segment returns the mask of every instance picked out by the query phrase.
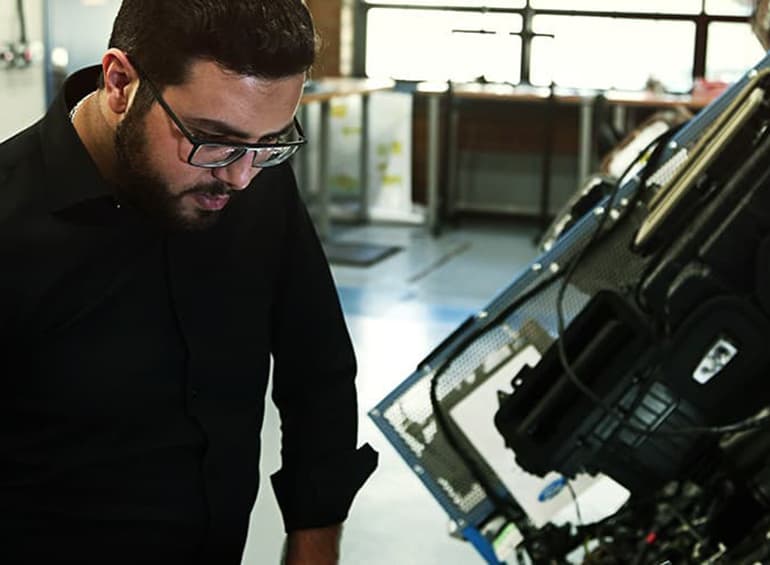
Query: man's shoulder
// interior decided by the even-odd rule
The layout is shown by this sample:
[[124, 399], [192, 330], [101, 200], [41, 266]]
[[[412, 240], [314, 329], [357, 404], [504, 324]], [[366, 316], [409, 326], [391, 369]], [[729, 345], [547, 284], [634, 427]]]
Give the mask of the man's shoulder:
[[32, 125], [0, 143], [0, 171], [3, 171], [14, 168], [24, 161], [33, 158], [40, 153], [40, 138], [39, 133], [40, 123]]
[[39, 133], [39, 125], [36, 124], [22, 131], [0, 144], [0, 219], [18, 207], [28, 192], [27, 187], [31, 184], [39, 182], [44, 170], [42, 152]]
[[11, 177], [16, 176], [12, 173], [18, 169], [34, 162], [36, 158], [41, 158], [41, 147], [39, 141], [39, 124], [35, 124], [18, 133], [0, 144], [0, 187], [7, 183]]

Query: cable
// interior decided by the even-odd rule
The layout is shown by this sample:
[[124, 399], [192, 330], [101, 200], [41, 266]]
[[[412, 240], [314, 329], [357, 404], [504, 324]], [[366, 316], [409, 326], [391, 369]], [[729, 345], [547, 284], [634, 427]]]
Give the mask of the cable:
[[[564, 341], [565, 327], [564, 304], [566, 291], [577, 267], [587, 252], [599, 239], [603, 233], [611, 209], [620, 192], [624, 178], [645, 158], [657, 160], [664, 146], [661, 141], [676, 133], [679, 128], [674, 128], [665, 132], [649, 143], [620, 176], [611, 193], [607, 198], [596, 228], [588, 241], [571, 261], [565, 273], [557, 273], [542, 280], [529, 290], [518, 297], [514, 302], [463, 339], [450, 353], [447, 359], [436, 368], [430, 383], [430, 401], [439, 431], [443, 433], [448, 443], [490, 499], [494, 501], [503, 512], [518, 525], [522, 518], [528, 522], [528, 517], [513, 499], [501, 497], [487, 481], [479, 463], [463, 450], [445, 412], [438, 399], [437, 389], [439, 380], [463, 350], [484, 334], [501, 319], [540, 293], [552, 283], [563, 277], [556, 299], [557, 319], [557, 349], [561, 363], [570, 381], [586, 396], [620, 425], [642, 435], [681, 435], [709, 433], [714, 434], [734, 433], [764, 426], [770, 423], [770, 415], [752, 417], [726, 426], [710, 427], [692, 427], [675, 430], [652, 430], [639, 427], [627, 420], [625, 416], [589, 389], [575, 373], [567, 357]], [[649, 162], [638, 180], [641, 188], [651, 173]], [[636, 192], [637, 197], [642, 192], [640, 187]], [[525, 534], [525, 540], [530, 538]]]
[[[429, 396], [438, 429], [446, 438], [448, 443], [490, 499], [497, 503], [498, 507], [518, 526], [522, 517], [528, 520], [526, 513], [511, 499], [504, 499], [489, 485], [479, 464], [463, 450], [451, 427], [447, 417], [438, 399], [437, 390], [438, 381], [450, 366], [452, 362], [458, 355], [452, 355], [437, 368], [431, 380]], [[454, 350], [461, 351], [487, 332], [491, 326], [496, 325], [499, 320], [538, 294], [562, 275], [557, 273], [540, 281], [533, 287], [521, 295], [500, 313], [462, 340]]]
[[17, 12], [19, 20], [20, 26], [20, 41], [23, 45], [27, 43], [27, 37], [26, 20], [23, 0], [17, 0]]
[[556, 297], [557, 323], [557, 349], [562, 366], [567, 376], [580, 392], [590, 399], [593, 403], [601, 407], [607, 415], [614, 417], [620, 424], [638, 433], [649, 434], [649, 430], [638, 427], [627, 421], [625, 417], [588, 387], [575, 373], [567, 357], [564, 341], [565, 329], [564, 302], [567, 289], [576, 269], [587, 252], [598, 240], [602, 233], [609, 217], [609, 213], [620, 190], [623, 180], [627, 175], [652, 148], [669, 135], [671, 131], [667, 131], [652, 140], [627, 167], [619, 177], [607, 199], [596, 227], [590, 239], [579, 251], [570, 263]]
[[[565, 484], [568, 489], [575, 507], [578, 529], [585, 525], [580, 508], [579, 502], [575, 491], [570, 480], [565, 477]], [[590, 552], [588, 544], [588, 537], [584, 535], [581, 541], [585, 557], [584, 563], [588, 563], [592, 561], [590, 557]]]
[[753, 416], [731, 424], [722, 426], [705, 426], [685, 427], [675, 430], [646, 429], [635, 425], [627, 420], [625, 416], [592, 391], [575, 373], [567, 357], [564, 341], [565, 326], [564, 313], [564, 303], [566, 291], [578, 265], [582, 260], [586, 253], [596, 242], [602, 234], [614, 202], [618, 195], [624, 178], [651, 149], [674, 132], [668, 130], [657, 137], [645, 147], [620, 176], [607, 200], [596, 228], [588, 242], [571, 261], [557, 294], [557, 349], [562, 366], [568, 378], [579, 391], [600, 407], [621, 426], [634, 432], [646, 436], [652, 435], [671, 436], [710, 434], [720, 435], [728, 433], [734, 433], [759, 428], [770, 424], [770, 414], [763, 416]]
[[577, 496], [575, 491], [570, 480], [568, 478], [566, 481], [566, 485], [569, 491], [573, 501], [575, 507], [578, 524], [580, 526], [585, 525], [582, 517], [580, 508]]
[[[541, 280], [534, 286], [519, 296], [509, 305], [479, 328], [472, 332], [457, 345], [442, 364], [437, 367], [431, 379], [429, 396], [438, 429], [446, 438], [448, 443], [490, 499], [497, 503], [498, 507], [511, 519], [518, 524], [523, 510], [512, 500], [501, 497], [487, 481], [480, 466], [461, 446], [438, 399], [437, 391], [438, 381], [458, 356], [458, 352], [463, 350], [486, 333], [492, 326], [496, 326], [500, 320], [540, 293], [546, 288], [563, 276], [563, 272], [558, 272]], [[618, 192], [622, 181], [626, 176], [638, 163], [641, 158], [664, 137], [671, 135], [676, 131], [668, 130], [649, 143], [618, 179], [610, 199], [611, 204]], [[591, 239], [578, 255], [578, 260], [589, 246], [590, 247], [601, 232], [607, 216], [605, 213], [600, 220], [599, 228], [593, 233]], [[584, 388], [586, 393], [597, 402], [603, 403], [575, 376], [578, 388]], [[563, 312], [559, 311], [559, 320], [560, 324], [559, 335], [563, 335]], [[573, 259], [568, 275], [573, 272], [577, 261]], [[605, 410], [612, 410], [608, 405]], [[561, 290], [567, 289], [564, 284]]]

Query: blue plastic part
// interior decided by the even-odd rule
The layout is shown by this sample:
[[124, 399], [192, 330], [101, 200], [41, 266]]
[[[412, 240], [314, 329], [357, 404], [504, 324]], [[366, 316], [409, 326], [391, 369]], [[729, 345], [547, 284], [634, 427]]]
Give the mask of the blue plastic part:
[[489, 565], [506, 565], [498, 559], [493, 546], [483, 535], [480, 531], [472, 527], [468, 527], [462, 530], [462, 533], [465, 539], [473, 545]]
[[567, 479], [562, 476], [556, 479], [547, 485], [541, 492], [538, 496], [538, 502], [546, 502], [552, 499], [560, 493], [567, 485]]

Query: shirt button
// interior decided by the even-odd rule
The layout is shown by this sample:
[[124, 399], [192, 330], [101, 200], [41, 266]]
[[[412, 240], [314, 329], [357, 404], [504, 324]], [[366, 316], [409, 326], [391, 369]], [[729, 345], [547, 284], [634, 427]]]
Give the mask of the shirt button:
[[198, 395], [199, 392], [197, 388], [192, 388], [190, 392], [190, 395], [193, 400], [197, 399]]

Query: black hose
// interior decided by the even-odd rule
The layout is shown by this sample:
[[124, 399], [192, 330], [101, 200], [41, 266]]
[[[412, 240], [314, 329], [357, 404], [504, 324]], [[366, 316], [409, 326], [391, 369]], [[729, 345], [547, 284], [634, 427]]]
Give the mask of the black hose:
[[27, 43], [27, 37], [26, 20], [24, 8], [24, 4], [23, 0], [17, 0], [17, 11], [19, 20], [20, 28], [20, 41], [23, 45]]

